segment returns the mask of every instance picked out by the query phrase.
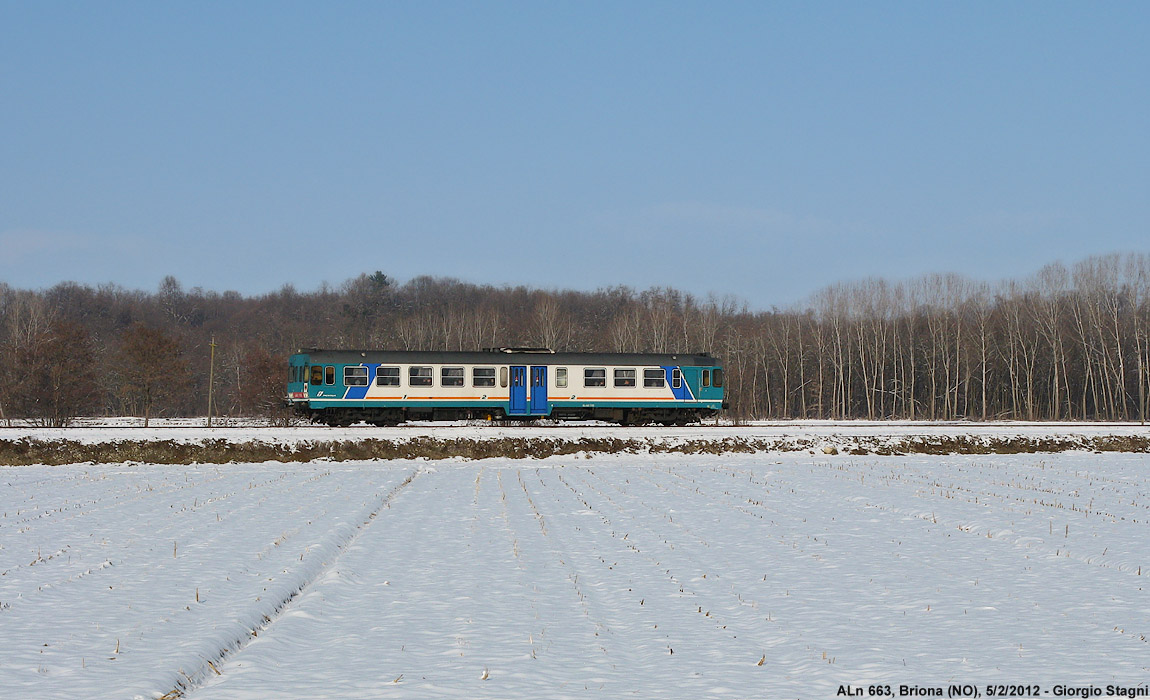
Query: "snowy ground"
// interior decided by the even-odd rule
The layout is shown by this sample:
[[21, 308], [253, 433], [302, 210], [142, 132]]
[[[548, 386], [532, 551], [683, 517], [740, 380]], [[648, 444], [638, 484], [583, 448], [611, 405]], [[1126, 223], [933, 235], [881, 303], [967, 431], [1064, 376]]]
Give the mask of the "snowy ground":
[[156, 697], [174, 690], [189, 698], [833, 697], [841, 684], [937, 686], [1002, 683], [1145, 686], [1150, 679], [1150, 456], [1133, 454], [880, 457], [792, 453], [741, 455], [602, 455], [526, 460], [171, 466], [5, 467], [0, 473], [0, 698]]

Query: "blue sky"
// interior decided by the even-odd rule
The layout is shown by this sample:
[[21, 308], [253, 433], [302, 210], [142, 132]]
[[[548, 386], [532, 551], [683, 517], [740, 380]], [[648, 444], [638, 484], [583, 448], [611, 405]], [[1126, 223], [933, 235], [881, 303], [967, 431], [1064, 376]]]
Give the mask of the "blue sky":
[[951, 271], [989, 280], [1024, 276], [1051, 261], [1150, 248], [1150, 2], [580, 3], [0, 2], [0, 282], [37, 289], [68, 280], [152, 289], [169, 273], [187, 286], [257, 295], [289, 283], [306, 290], [379, 269], [402, 281], [418, 275], [452, 276], [479, 283], [586, 289], [619, 284], [737, 295], [756, 309], [793, 303], [826, 284], [873, 276], [896, 278]]

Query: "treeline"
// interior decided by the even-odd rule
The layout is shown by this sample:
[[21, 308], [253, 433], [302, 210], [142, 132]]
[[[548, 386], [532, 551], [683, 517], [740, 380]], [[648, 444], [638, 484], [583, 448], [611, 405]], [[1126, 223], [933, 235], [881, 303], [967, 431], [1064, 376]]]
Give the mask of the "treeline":
[[[1143, 420], [1150, 400], [1150, 255], [1133, 254], [1091, 258], [1069, 268], [1054, 263], [1029, 279], [987, 284], [952, 275], [934, 275], [903, 282], [871, 280], [829, 287], [791, 310], [753, 311], [736, 299], [699, 298], [667, 287], [638, 291], [623, 286], [585, 292], [474, 285], [451, 279], [419, 277], [399, 286], [381, 271], [305, 293], [288, 286], [262, 297], [183, 288], [176, 279], [166, 277], [156, 293], [64, 283], [43, 291], [16, 290], [0, 283], [0, 419], [24, 418], [48, 425], [64, 425], [81, 415], [193, 416], [207, 411], [210, 375], [216, 415], [281, 417], [287, 355], [301, 347], [456, 350], [529, 345], [568, 351], [709, 352], [725, 360], [731, 413], [736, 418], [1078, 419]], [[214, 372], [208, 365], [215, 339]]]

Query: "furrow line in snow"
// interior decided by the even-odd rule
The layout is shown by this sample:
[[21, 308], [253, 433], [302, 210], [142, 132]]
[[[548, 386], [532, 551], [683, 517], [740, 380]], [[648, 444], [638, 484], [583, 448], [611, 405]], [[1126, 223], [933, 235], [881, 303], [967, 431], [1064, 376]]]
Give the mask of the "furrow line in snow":
[[394, 499], [425, 471], [421, 468], [417, 468], [379, 500], [357, 525], [339, 530], [324, 544], [309, 551], [296, 577], [266, 599], [265, 604], [250, 610], [246, 624], [240, 620], [234, 638], [213, 640], [199, 654], [192, 672], [179, 667], [173, 674], [173, 687], [161, 696], [159, 700], [173, 700], [186, 697], [197, 688], [212, 674], [219, 675], [219, 668], [226, 659], [242, 651], [250, 642], [273, 626], [285, 613], [289, 605], [318, 581], [335, 565], [343, 554], [391, 504]]

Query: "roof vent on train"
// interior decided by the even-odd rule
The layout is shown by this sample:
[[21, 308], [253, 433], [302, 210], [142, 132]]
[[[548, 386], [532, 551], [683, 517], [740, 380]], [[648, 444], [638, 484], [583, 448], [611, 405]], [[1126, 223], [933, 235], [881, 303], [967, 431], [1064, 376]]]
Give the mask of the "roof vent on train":
[[484, 348], [483, 352], [516, 353], [526, 353], [549, 354], [555, 354], [554, 350], [548, 348], [536, 347], [500, 347], [496, 348]]

